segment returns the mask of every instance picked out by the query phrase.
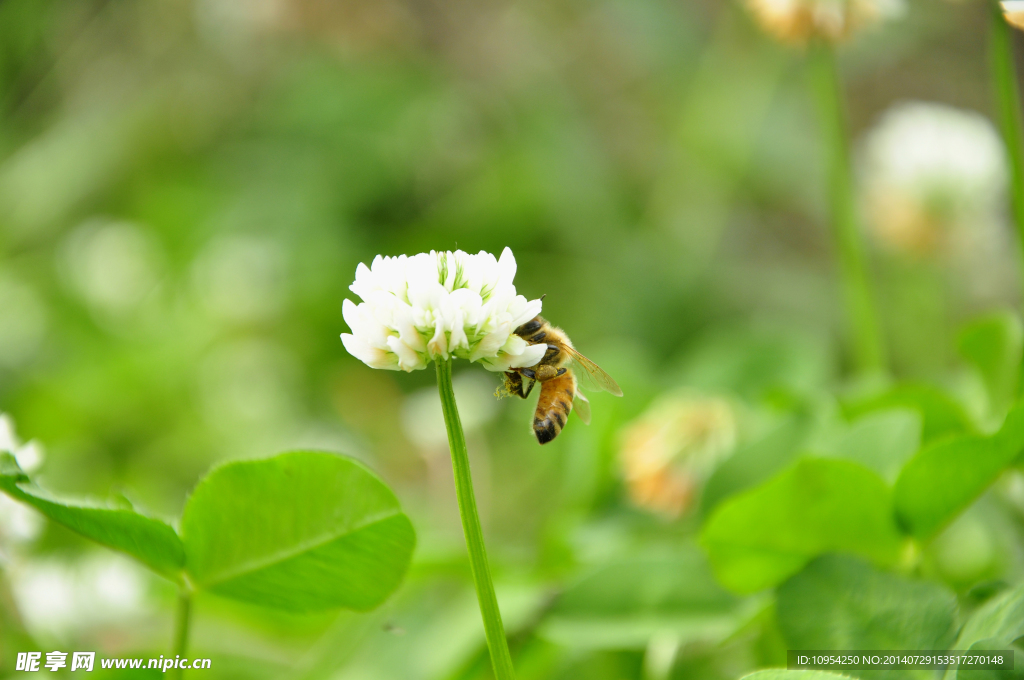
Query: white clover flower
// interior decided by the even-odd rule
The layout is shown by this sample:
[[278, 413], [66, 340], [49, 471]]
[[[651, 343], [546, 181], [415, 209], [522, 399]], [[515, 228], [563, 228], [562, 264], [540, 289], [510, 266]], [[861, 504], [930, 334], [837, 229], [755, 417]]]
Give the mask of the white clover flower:
[[369, 268], [361, 263], [357, 268], [355, 281], [349, 288], [364, 301], [357, 305], [346, 299], [343, 305], [343, 316], [353, 333], [340, 335], [347, 350], [370, 367], [411, 372], [425, 367], [433, 360], [455, 357], [481, 363], [488, 370], [497, 372], [536, 365], [547, 351], [545, 345], [530, 345], [512, 331], [541, 312], [541, 302], [517, 295], [513, 281], [517, 264], [510, 249], [505, 248], [499, 259], [483, 251], [476, 255], [455, 251], [422, 253], [412, 256], [385, 257], [377, 256]]
[[1002, 0], [1001, 5], [1002, 9], [1008, 23], [1020, 29], [1024, 29], [1024, 0]]
[[862, 147], [861, 172], [867, 212], [876, 238], [889, 249], [920, 255], [975, 249], [998, 231], [1003, 196], [1008, 182], [1004, 150], [1000, 136], [988, 119], [976, 113], [930, 103], [905, 103], [892, 108], [866, 136]]
[[841, 40], [862, 26], [899, 15], [904, 9], [902, 0], [747, 0], [748, 5], [765, 30], [786, 42], [803, 43], [812, 38], [822, 38], [833, 42]]
[[96, 552], [76, 562], [59, 559], [27, 560], [13, 565], [10, 571], [12, 594], [30, 632], [41, 637], [64, 639], [107, 625], [128, 626], [135, 625], [151, 609], [146, 597], [149, 577], [141, 567], [126, 557], [114, 553]]

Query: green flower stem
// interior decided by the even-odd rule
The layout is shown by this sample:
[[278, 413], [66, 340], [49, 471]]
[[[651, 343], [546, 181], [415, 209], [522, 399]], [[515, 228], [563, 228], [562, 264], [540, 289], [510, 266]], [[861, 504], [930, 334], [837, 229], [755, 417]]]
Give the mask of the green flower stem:
[[856, 366], [863, 373], [885, 370], [885, 354], [873, 292], [870, 286], [865, 255], [857, 215], [843, 97], [833, 47], [824, 41], [812, 45], [809, 56], [812, 86], [817, 103], [828, 156], [828, 175], [832, 229], [840, 265], [845, 306], [848, 314], [848, 323], [853, 334]]
[[[191, 614], [191, 593], [183, 587], [179, 594], [178, 605], [176, 612], [174, 646], [173, 653], [184, 659], [187, 651]], [[170, 677], [179, 679], [183, 677], [184, 670], [180, 668], [173, 669]]]
[[1022, 275], [1024, 279], [1024, 134], [1021, 127], [1021, 111], [1020, 96], [1014, 57], [1012, 29], [1004, 18], [999, 2], [991, 2], [992, 14], [990, 60], [992, 83], [995, 93], [998, 118], [1010, 165], [1012, 218], [1018, 235], [1018, 243], [1021, 255]]
[[990, 57], [1000, 127], [1004, 138], [1010, 163], [1012, 206], [1013, 219], [1020, 239], [1021, 254], [1024, 261], [1024, 156], [1022, 150], [1024, 135], [1021, 128], [1021, 109], [1013, 49], [1012, 30], [1004, 17], [998, 2], [992, 2], [991, 52]]
[[489, 568], [472, 482], [467, 447], [457, 408], [452, 382], [451, 360], [437, 359], [436, 364], [438, 385], [451, 453], [458, 503], [487, 641], [496, 680], [515, 680], [514, 671]]

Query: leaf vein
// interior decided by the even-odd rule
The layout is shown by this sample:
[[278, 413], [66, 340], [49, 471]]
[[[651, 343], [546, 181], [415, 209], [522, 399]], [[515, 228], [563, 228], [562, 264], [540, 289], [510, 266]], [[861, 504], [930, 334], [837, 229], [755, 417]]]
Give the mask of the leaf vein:
[[262, 570], [274, 565], [285, 562], [304, 553], [326, 545], [341, 538], [355, 533], [373, 525], [387, 520], [402, 514], [401, 510], [397, 508], [393, 509], [371, 516], [341, 532], [329, 532], [313, 539], [301, 542], [295, 546], [273, 553], [261, 558], [248, 560], [235, 568], [215, 573], [215, 577], [198, 579], [202, 586], [208, 588], [223, 584], [244, 575]]

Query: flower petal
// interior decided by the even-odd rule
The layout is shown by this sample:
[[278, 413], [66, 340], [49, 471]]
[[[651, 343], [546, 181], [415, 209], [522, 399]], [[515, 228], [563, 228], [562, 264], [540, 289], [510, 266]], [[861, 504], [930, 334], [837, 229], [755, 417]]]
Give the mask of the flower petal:
[[517, 271], [517, 264], [514, 256], [510, 248], [506, 246], [503, 250], [497, 264], [499, 275], [499, 280], [511, 284]]
[[511, 332], [511, 323], [505, 322], [498, 326], [496, 330], [485, 335], [477, 345], [470, 357], [470, 361], [477, 361], [486, 357], [494, 357], [507, 341]]
[[392, 336], [388, 338], [387, 344], [398, 359], [398, 367], [407, 372], [420, 369], [425, 367], [427, 363], [422, 356], [407, 345], [397, 337]]
[[394, 353], [368, 345], [365, 341], [350, 334], [342, 333], [341, 339], [346, 349], [353, 356], [373, 368], [393, 370], [398, 370], [398, 358]]
[[517, 328], [540, 314], [542, 310], [542, 303], [540, 299], [527, 301], [525, 297], [520, 295], [513, 299], [508, 308], [513, 317], [511, 322], [513, 328]]
[[443, 319], [440, 318], [436, 321], [435, 332], [430, 341], [428, 341], [427, 346], [431, 358], [441, 357], [448, 360], [448, 344], [445, 332], [445, 325]]
[[543, 358], [548, 346], [541, 344], [529, 345], [520, 355], [512, 355], [508, 365], [512, 368], [523, 368], [537, 365]]

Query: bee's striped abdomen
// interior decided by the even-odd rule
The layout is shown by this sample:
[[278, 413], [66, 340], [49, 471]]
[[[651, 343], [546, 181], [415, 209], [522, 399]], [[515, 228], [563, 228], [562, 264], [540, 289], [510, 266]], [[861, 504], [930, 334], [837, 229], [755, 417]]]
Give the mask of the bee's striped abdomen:
[[570, 370], [562, 375], [541, 383], [540, 394], [533, 422], [533, 429], [540, 444], [544, 444], [554, 439], [563, 428], [571, 412], [576, 390], [576, 379]]

